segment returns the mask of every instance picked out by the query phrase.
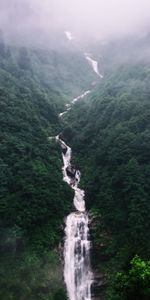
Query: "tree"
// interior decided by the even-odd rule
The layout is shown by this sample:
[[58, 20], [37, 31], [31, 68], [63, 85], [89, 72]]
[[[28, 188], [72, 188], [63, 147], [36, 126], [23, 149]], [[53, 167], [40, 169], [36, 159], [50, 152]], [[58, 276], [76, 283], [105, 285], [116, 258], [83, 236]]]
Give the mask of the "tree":
[[136, 255], [131, 261], [130, 261], [128, 270], [123, 272], [118, 272], [115, 279], [114, 284], [114, 288], [112, 294], [110, 295], [110, 299], [113, 300], [119, 299], [122, 300], [149, 300], [150, 298], [150, 261], [145, 261]]

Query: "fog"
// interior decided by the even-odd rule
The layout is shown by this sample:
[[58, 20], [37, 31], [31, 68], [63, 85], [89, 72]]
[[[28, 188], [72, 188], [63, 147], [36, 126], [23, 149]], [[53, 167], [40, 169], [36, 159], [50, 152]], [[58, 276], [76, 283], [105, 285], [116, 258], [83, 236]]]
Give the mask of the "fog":
[[150, 0], [0, 0], [0, 26], [9, 40], [32, 41], [43, 39], [48, 42], [50, 42], [50, 36], [62, 33], [66, 30], [72, 31], [74, 35], [79, 37], [81, 39], [93, 38], [99, 40], [108, 40], [124, 36], [136, 34], [139, 35], [145, 34], [149, 30], [150, 22]]

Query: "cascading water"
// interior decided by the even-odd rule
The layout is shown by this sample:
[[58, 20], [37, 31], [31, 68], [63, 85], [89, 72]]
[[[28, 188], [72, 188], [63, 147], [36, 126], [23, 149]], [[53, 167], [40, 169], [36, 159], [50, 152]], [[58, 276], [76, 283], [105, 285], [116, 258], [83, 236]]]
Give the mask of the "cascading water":
[[[73, 201], [76, 211], [67, 216], [66, 223], [65, 233], [64, 258], [64, 279], [66, 284], [68, 296], [70, 300], [91, 300], [91, 292], [92, 274], [90, 266], [90, 244], [89, 237], [88, 220], [88, 216], [85, 210], [84, 191], [79, 188], [78, 187], [80, 180], [80, 171], [72, 167], [71, 162], [71, 148], [62, 140], [57, 135], [56, 140], [59, 141], [62, 149], [63, 167], [62, 169], [63, 173], [63, 180], [68, 183], [75, 192]], [[70, 109], [72, 105], [87, 95], [91, 91], [87, 91], [83, 93], [83, 94], [72, 100], [71, 104], [67, 104], [67, 110], [59, 115], [61, 117]]]
[[[66, 284], [69, 300], [91, 300], [91, 286], [93, 279], [93, 275], [91, 271], [90, 262], [90, 250], [89, 231], [88, 224], [89, 222], [87, 213], [85, 207], [84, 194], [84, 190], [82, 190], [78, 187], [80, 180], [80, 171], [72, 167], [71, 162], [71, 148], [57, 135], [56, 139], [60, 144], [62, 149], [63, 167], [62, 169], [63, 173], [63, 180], [68, 183], [75, 193], [74, 196], [74, 200], [73, 200], [76, 211], [67, 216], [66, 222], [65, 233], [64, 256], [64, 279]], [[70, 104], [66, 104], [66, 110], [58, 115], [62, 118], [72, 107], [76, 102], [83, 98], [91, 92], [88, 90], [83, 93], [83, 94], [72, 100]], [[85, 57], [92, 67], [94, 72], [101, 78], [104, 77], [99, 73], [98, 66], [98, 62], [92, 59], [90, 54], [85, 53], [84, 55]], [[71, 41], [74, 38], [69, 30], [65, 32], [67, 38]]]
[[87, 60], [92, 67], [94, 72], [101, 78], [103, 78], [103, 75], [99, 73], [98, 66], [98, 62], [95, 60], [91, 58], [91, 54], [89, 53], [84, 53], [84, 55]]
[[[104, 75], [100, 74], [99, 69], [98, 62], [92, 58], [92, 54], [90, 53], [84, 53], [84, 55], [86, 59], [92, 68], [95, 73], [101, 78], [103, 78], [103, 76]], [[65, 34], [67, 38], [71, 43], [72, 41], [72, 40], [76, 39], [72, 34], [70, 31], [65, 31]]]
[[77, 187], [80, 181], [80, 171], [75, 169], [71, 165], [71, 148], [64, 143], [58, 136], [57, 138], [59, 141], [62, 148], [62, 155], [64, 164], [62, 169], [63, 173], [63, 180], [68, 183], [75, 192], [74, 199], [74, 205], [77, 211], [72, 213], [67, 217], [66, 224], [65, 232], [66, 236], [65, 238], [64, 253], [64, 279], [66, 284], [68, 295], [70, 300], [91, 300], [91, 292], [92, 274], [90, 266], [90, 244], [89, 237], [88, 220], [88, 216], [85, 210], [84, 191]]
[[71, 109], [72, 105], [73, 105], [78, 101], [83, 98], [91, 92], [92, 91], [88, 90], [86, 91], [82, 94], [79, 96], [75, 98], [68, 104], [66, 104], [66, 110], [58, 115], [60, 116], [58, 117], [62, 117], [64, 115]]

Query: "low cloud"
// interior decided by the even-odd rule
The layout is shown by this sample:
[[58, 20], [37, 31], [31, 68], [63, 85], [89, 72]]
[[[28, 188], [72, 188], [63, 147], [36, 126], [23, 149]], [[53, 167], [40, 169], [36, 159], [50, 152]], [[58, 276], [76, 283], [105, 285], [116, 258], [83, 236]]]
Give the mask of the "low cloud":
[[131, 35], [137, 33], [143, 34], [149, 30], [150, 22], [150, 0], [0, 0], [0, 26], [9, 38], [33, 39], [37, 39], [43, 35], [48, 36], [66, 30], [73, 31], [74, 34], [84, 39], [84, 37], [92, 37], [101, 40], [106, 40], [122, 36]]

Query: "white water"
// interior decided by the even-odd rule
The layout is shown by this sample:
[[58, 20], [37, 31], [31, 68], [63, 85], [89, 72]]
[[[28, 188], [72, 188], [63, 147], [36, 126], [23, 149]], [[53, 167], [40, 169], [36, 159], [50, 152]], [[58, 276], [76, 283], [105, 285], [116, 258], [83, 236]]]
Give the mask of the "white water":
[[[95, 73], [101, 78], [103, 78], [103, 76], [104, 75], [100, 74], [98, 66], [98, 62], [90, 57], [93, 55], [90, 53], [84, 53], [84, 55], [86, 59], [92, 68]], [[75, 39], [70, 31], [65, 31], [65, 34], [68, 40], [71, 41]], [[66, 113], [65, 111], [64, 113]]]
[[[79, 170], [72, 167], [71, 162], [71, 158], [72, 152], [70, 147], [62, 140], [57, 135], [56, 140], [59, 141], [62, 148], [63, 168], [62, 167], [63, 176], [63, 180], [69, 184], [74, 191], [74, 196], [73, 203], [76, 211], [67, 216], [66, 221], [65, 233], [64, 256], [64, 279], [66, 284], [67, 292], [69, 300], [91, 300], [91, 286], [93, 278], [90, 266], [90, 251], [89, 230], [88, 225], [89, 221], [85, 206], [84, 195], [85, 195], [84, 191], [78, 187], [80, 180], [81, 175]], [[68, 104], [66, 104], [66, 110], [58, 115], [61, 117], [69, 111], [76, 102], [83, 98], [90, 93], [90, 89], [79, 96], [75, 98]], [[98, 63], [87, 56], [86, 58], [91, 65], [94, 71], [102, 78], [102, 76], [98, 70]], [[66, 36], [70, 41], [74, 39], [70, 31], [65, 31]]]
[[65, 34], [68, 40], [73, 41], [71, 40], [75, 39], [70, 31], [65, 31]]
[[70, 102], [72, 103], [66, 104], [66, 110], [58, 115], [60, 116], [58, 117], [62, 117], [64, 115], [71, 109], [72, 105], [73, 105], [78, 101], [83, 98], [91, 92], [92, 91], [88, 90], [86, 91], [79, 96], [75, 98]]
[[90, 57], [91, 55], [92, 54], [84, 53], [86, 59], [87, 59], [89, 63], [92, 67], [94, 72], [101, 78], [103, 78], [103, 75], [99, 73], [98, 66], [98, 62], [95, 60], [94, 60]]
[[[73, 201], [76, 211], [68, 215], [66, 219], [65, 235], [64, 254], [64, 280], [66, 284], [67, 292], [69, 300], [91, 300], [91, 286], [93, 278], [90, 266], [90, 251], [89, 230], [88, 225], [89, 221], [88, 219], [88, 215], [85, 209], [84, 191], [78, 187], [80, 180], [81, 175], [80, 171], [72, 167], [71, 162], [71, 157], [72, 153], [71, 148], [58, 136], [55, 137], [56, 141], [60, 143], [62, 150], [63, 165], [62, 169], [63, 175], [63, 180], [70, 185], [70, 186], [74, 191], [74, 197]], [[73, 104], [81, 98], [87, 95], [91, 91], [86, 91], [86, 92], [72, 101]], [[53, 137], [49, 137], [49, 140], [53, 139]]]
[[66, 238], [64, 252], [65, 263], [64, 270], [64, 276], [68, 294], [70, 300], [91, 300], [91, 293], [90, 289], [91, 285], [90, 258], [90, 253], [89, 255], [90, 247], [90, 243], [88, 240], [88, 218], [86, 214], [82, 213], [72, 213], [67, 217], [65, 233], [66, 233]]
[[[92, 275], [90, 267], [90, 242], [88, 238], [89, 234], [88, 223], [88, 216], [85, 210], [84, 191], [78, 187], [80, 180], [81, 175], [79, 170], [74, 169], [71, 165], [71, 148], [68, 146], [57, 135], [56, 140], [59, 140], [62, 148], [63, 168], [62, 167], [63, 175], [63, 180], [68, 183], [75, 192], [74, 198], [73, 202], [76, 209], [76, 211], [67, 216], [66, 223], [65, 233], [64, 258], [64, 279], [66, 284], [68, 296], [70, 300], [91, 300], [91, 291]], [[68, 171], [72, 171], [71, 175]]]

